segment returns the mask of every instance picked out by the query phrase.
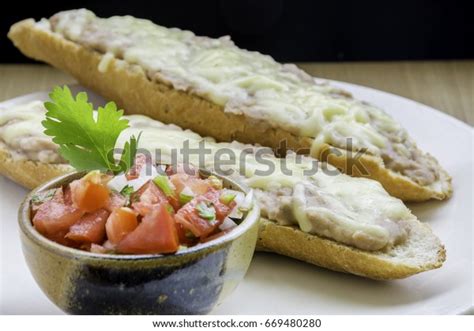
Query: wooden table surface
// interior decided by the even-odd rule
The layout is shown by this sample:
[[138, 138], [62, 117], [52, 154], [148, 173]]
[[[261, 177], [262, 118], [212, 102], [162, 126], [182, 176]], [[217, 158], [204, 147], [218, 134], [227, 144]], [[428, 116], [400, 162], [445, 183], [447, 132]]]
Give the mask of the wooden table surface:
[[[317, 77], [339, 80], [371, 87], [403, 96], [423, 103], [453, 116], [469, 124], [474, 126], [474, 60], [467, 61], [432, 61], [410, 62], [376, 62], [342, 63], [299, 63], [300, 67]], [[24, 94], [49, 89], [54, 85], [71, 83], [75, 80], [68, 75], [46, 65], [23, 64], [19, 65], [0, 64], [0, 101]]]

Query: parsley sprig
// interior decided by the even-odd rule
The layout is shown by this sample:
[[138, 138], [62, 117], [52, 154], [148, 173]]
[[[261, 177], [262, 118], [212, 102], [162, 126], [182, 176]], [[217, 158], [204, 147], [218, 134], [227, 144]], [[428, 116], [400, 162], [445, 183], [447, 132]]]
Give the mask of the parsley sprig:
[[111, 172], [115, 174], [128, 171], [133, 165], [137, 150], [138, 142], [140, 137], [131, 136], [129, 140], [124, 145], [120, 159], [117, 163], [114, 155], [114, 150], [119, 136], [122, 131], [129, 127], [128, 120], [122, 118], [124, 110], [118, 110], [114, 102], [109, 102], [103, 107], [98, 107], [96, 116], [94, 116], [94, 109], [92, 103], [88, 102], [88, 98], [85, 92], [78, 93], [74, 99], [68, 86], [55, 87], [49, 96], [51, 101], [45, 103], [46, 113], [46, 119], [42, 123], [45, 129], [45, 134], [53, 137], [53, 141], [59, 145], [59, 153], [75, 168], [80, 171], [99, 170], [105, 172]]

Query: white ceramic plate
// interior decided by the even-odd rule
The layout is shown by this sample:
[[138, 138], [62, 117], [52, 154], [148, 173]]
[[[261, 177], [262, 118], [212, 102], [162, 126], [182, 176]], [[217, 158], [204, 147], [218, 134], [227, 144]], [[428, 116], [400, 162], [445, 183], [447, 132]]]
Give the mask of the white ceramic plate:
[[[357, 97], [382, 107], [405, 126], [422, 149], [433, 154], [453, 177], [454, 195], [450, 200], [441, 202], [435, 201], [409, 205], [422, 222], [428, 222], [444, 243], [447, 250], [447, 260], [442, 268], [414, 276], [404, 280], [380, 282], [330, 271], [281, 256], [257, 252], [245, 279], [228, 299], [212, 312], [216, 314], [453, 314], [473, 312], [473, 243], [472, 227], [473, 213], [473, 132], [471, 127], [434, 109], [404, 98], [368, 88], [345, 83], [333, 82], [334, 84], [351, 92]], [[17, 219], [17, 209], [27, 190], [0, 176], [0, 223], [1, 231], [0, 246], [1, 250], [0, 277], [0, 314], [61, 314], [60, 310], [51, 303], [36, 285], [24, 261], [18, 236]], [[0, 108], [39, 97], [46, 98], [46, 93], [38, 93], [0, 103]], [[92, 101], [101, 102], [99, 97], [95, 96]]]

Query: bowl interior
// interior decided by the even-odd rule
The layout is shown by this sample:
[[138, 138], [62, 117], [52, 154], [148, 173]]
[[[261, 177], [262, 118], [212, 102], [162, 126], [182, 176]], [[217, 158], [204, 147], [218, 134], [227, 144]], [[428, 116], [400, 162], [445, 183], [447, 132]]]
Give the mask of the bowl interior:
[[[215, 239], [205, 243], [198, 244], [194, 246], [169, 255], [157, 254], [109, 254], [93, 253], [65, 246], [48, 239], [41, 234], [34, 228], [31, 218], [31, 201], [33, 197], [39, 193], [68, 184], [74, 180], [81, 178], [86, 173], [82, 172], [76, 172], [58, 177], [40, 186], [29, 193], [24, 200], [19, 209], [19, 225], [22, 232], [30, 239], [41, 246], [60, 254], [76, 258], [90, 259], [127, 260], [164, 259], [196, 253], [202, 250], [208, 249], [214, 246], [218, 247], [234, 240], [239, 237], [251, 228], [258, 220], [260, 215], [260, 211], [257, 205], [253, 202], [250, 209], [244, 215], [243, 219], [238, 226], [231, 231]], [[218, 177], [223, 181], [223, 187], [234, 190], [249, 194], [249, 188], [226, 177], [216, 174], [209, 171], [200, 169], [200, 173], [202, 177], [206, 178], [211, 175]]]

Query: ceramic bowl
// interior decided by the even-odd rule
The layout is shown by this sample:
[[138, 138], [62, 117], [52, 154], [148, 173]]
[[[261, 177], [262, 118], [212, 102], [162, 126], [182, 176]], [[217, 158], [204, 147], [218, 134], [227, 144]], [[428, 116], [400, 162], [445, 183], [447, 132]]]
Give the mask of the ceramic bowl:
[[[25, 199], [19, 210], [19, 225], [23, 252], [30, 271], [39, 286], [52, 302], [65, 312], [73, 314], [206, 314], [232, 292], [245, 275], [251, 261], [257, 240], [259, 209], [255, 204], [238, 226], [228, 233], [210, 242], [198, 245], [172, 255], [124, 255], [98, 254], [67, 247], [49, 240], [36, 231], [31, 222], [30, 204], [31, 198], [40, 192], [61, 186], [81, 177], [84, 173], [73, 173], [53, 180], [32, 191]], [[222, 179], [225, 187], [247, 193], [246, 189], [229, 179], [213, 174]]]

